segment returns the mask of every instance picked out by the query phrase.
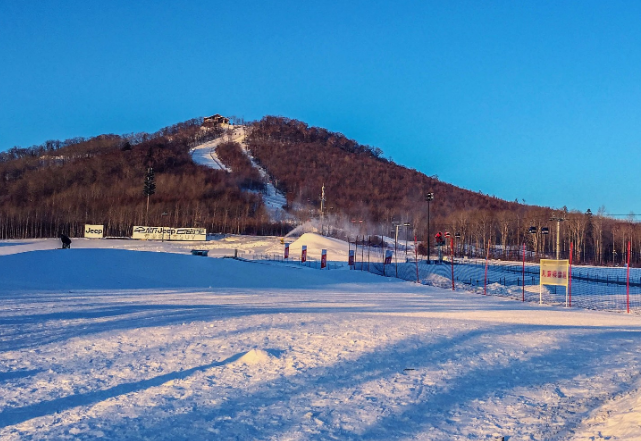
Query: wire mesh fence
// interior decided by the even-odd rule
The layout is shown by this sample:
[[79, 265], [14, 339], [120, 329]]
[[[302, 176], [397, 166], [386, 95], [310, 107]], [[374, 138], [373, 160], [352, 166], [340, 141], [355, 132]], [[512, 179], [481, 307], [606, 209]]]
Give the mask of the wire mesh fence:
[[309, 258], [303, 262], [300, 257], [292, 256], [284, 258], [283, 254], [275, 253], [255, 253], [253, 254], [246, 254], [239, 258], [240, 260], [262, 261], [277, 262], [287, 264], [315, 269], [330, 270], [334, 270], [345, 267], [345, 264], [333, 262], [326, 262], [325, 268], [321, 268], [321, 261], [313, 258]]
[[[389, 259], [390, 247], [367, 244], [360, 246], [354, 254], [354, 261], [350, 269], [448, 289], [509, 298], [514, 300], [608, 311], [628, 311], [641, 313], [641, 268], [590, 266], [570, 266], [570, 286], [540, 285], [541, 265], [536, 262], [527, 262], [521, 254], [521, 261], [508, 261], [491, 259], [457, 258], [451, 255], [442, 255], [442, 259], [429, 261], [411, 253], [397, 253]], [[245, 256], [246, 259], [279, 262], [319, 269], [321, 265], [320, 260], [310, 259], [302, 263], [298, 257], [284, 258], [282, 254], [254, 254]], [[327, 270], [347, 268], [347, 262], [331, 262], [327, 263]]]
[[539, 263], [525, 262], [507, 262], [503, 261], [445, 257], [441, 260], [422, 260], [414, 258], [394, 260], [385, 265], [382, 251], [374, 254], [369, 262], [355, 262], [354, 269], [371, 272], [376, 274], [443, 288], [510, 298], [515, 300], [576, 307], [596, 310], [641, 312], [641, 268], [586, 266], [570, 266], [570, 286], [540, 285], [540, 277], [541, 267]]

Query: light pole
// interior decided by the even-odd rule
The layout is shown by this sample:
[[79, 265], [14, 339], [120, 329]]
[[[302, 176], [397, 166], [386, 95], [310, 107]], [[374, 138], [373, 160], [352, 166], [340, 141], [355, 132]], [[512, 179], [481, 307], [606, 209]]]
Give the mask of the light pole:
[[433, 192], [429, 192], [425, 195], [425, 199], [427, 203], [427, 251], [428, 263], [430, 263], [430, 202], [433, 201], [434, 197], [434, 193]]
[[[547, 227], [542, 227], [539, 234], [538, 235], [536, 243], [537, 245], [535, 251], [538, 256], [539, 252], [539, 249], [542, 248], [544, 252], [544, 247], [542, 247], [542, 236], [544, 235], [548, 235], [549, 233], [549, 228]], [[537, 235], [539, 229], [535, 226], [531, 226], [528, 230], [530, 234]]]
[[396, 277], [398, 277], [398, 265], [397, 252], [398, 232], [399, 226], [404, 226], [406, 227], [410, 225], [409, 223], [405, 223], [401, 224], [396, 224], [394, 225], [395, 229], [395, 244], [394, 253], [395, 261], [396, 273]]
[[405, 247], [406, 263], [408, 259], [408, 227], [411, 226], [409, 223], [405, 223], [407, 224], [404, 224], [406, 232], [405, 245]]
[[556, 221], [557, 223], [557, 227], [556, 248], [556, 260], [559, 260], [560, 254], [560, 222], [567, 220], [565, 218], [557, 217], [552, 217], [551, 216], [550, 221]]
[[454, 236], [456, 240], [456, 251], [460, 256], [459, 247], [459, 240], [461, 237], [461, 235], [458, 231]]
[[321, 199], [321, 203], [320, 207], [321, 213], [321, 237], [323, 234], [324, 214], [324, 206], [326, 201], [325, 194], [325, 189], [324, 182], [322, 186]]

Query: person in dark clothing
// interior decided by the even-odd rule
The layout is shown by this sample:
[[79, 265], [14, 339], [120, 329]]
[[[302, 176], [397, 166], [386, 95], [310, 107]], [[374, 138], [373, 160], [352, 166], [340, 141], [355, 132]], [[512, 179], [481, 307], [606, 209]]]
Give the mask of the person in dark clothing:
[[70, 238], [66, 235], [63, 233], [61, 233], [60, 236], [59, 236], [62, 243], [62, 249], [70, 249], [71, 242], [72, 242]]

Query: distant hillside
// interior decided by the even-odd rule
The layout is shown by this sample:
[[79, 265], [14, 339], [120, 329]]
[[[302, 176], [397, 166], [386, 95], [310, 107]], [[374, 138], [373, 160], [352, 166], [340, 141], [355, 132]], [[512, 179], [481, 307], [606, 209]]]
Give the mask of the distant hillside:
[[[262, 208], [259, 195], [241, 190], [234, 176], [194, 164], [189, 153], [190, 146], [222, 134], [219, 128], [202, 124], [202, 120], [196, 119], [164, 129], [154, 134], [141, 133], [127, 136], [104, 135], [89, 139], [74, 139], [63, 142], [53, 141], [26, 149], [15, 148], [0, 154], [0, 238], [51, 237], [63, 232], [76, 236], [82, 236], [85, 223], [106, 225], [106, 235], [121, 236], [131, 234], [132, 225], [163, 225], [205, 227], [210, 231], [259, 232], [275, 233], [282, 230], [271, 226]], [[156, 193], [151, 197], [148, 219], [146, 213], [146, 199], [143, 194], [143, 181], [148, 166], [155, 171]]]
[[[200, 118], [171, 126], [152, 134], [104, 135], [89, 139], [78, 138], [65, 141], [51, 141], [28, 148], [14, 148], [0, 154], [0, 238], [52, 237], [62, 232], [80, 236], [85, 223], [105, 224], [107, 235], [118, 236], [130, 235], [132, 226], [140, 224], [205, 227], [211, 232], [266, 234], [284, 234], [292, 228], [292, 219], [302, 222], [319, 216], [321, 189], [324, 183], [326, 196], [326, 222], [354, 234], [389, 234], [393, 224], [407, 222], [422, 241], [427, 239], [427, 205], [424, 194], [431, 192], [436, 196], [430, 205], [432, 234], [439, 230], [459, 233], [458, 246], [483, 253], [489, 240], [508, 258], [509, 250], [519, 250], [524, 241], [530, 250], [551, 254], [556, 242], [556, 230], [549, 217], [562, 215], [561, 242], [564, 251], [573, 242], [577, 261], [621, 263], [627, 241], [632, 241], [634, 255], [641, 247], [641, 235], [636, 224], [606, 218], [602, 209], [597, 214], [562, 211], [524, 205], [460, 188], [384, 159], [380, 149], [360, 144], [342, 135], [286, 118], [269, 116], [246, 125], [244, 143], [256, 162], [268, 173], [271, 183], [256, 169], [239, 144], [233, 143], [226, 127]], [[217, 157], [232, 171], [216, 170], [194, 163], [189, 149], [222, 136], [216, 148]], [[274, 223], [259, 192], [273, 189], [272, 184], [286, 196], [286, 222]], [[143, 192], [144, 175], [149, 167], [154, 168], [157, 193], [151, 196], [148, 217]], [[550, 235], [540, 235], [542, 227], [549, 227]], [[527, 232], [534, 225], [537, 235]]]
[[428, 210], [424, 195], [430, 191], [436, 195], [431, 205], [432, 213], [436, 218], [448, 215], [458, 210], [522, 211], [527, 208], [520, 204], [473, 192], [439, 181], [415, 170], [400, 166], [383, 158], [380, 149], [361, 145], [339, 134], [308, 126], [304, 122], [276, 117], [266, 117], [254, 124], [247, 143], [253, 155], [273, 176], [279, 188], [287, 194], [289, 203], [320, 205], [321, 186], [325, 184], [328, 203], [337, 212], [376, 223], [389, 222], [395, 217], [411, 218], [418, 222]]

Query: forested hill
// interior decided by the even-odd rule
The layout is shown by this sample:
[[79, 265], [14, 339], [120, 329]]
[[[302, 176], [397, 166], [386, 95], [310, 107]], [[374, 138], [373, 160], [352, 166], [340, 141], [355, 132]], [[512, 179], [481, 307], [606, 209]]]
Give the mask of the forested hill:
[[[586, 213], [556, 211], [549, 208], [527, 206], [459, 188], [385, 159], [380, 149], [362, 145], [339, 134], [287, 118], [269, 116], [245, 125], [245, 142], [255, 161], [267, 171], [271, 181], [287, 198], [285, 223], [275, 223], [259, 194], [268, 184], [236, 143], [219, 143], [219, 157], [233, 171], [216, 170], [194, 163], [189, 149], [222, 136], [228, 141], [226, 126], [198, 118], [166, 128], [152, 134], [104, 135], [89, 139], [76, 138], [64, 141], [51, 141], [28, 148], [14, 148], [0, 154], [0, 238], [52, 237], [62, 232], [81, 237], [84, 224], [104, 224], [109, 236], [128, 236], [133, 225], [160, 225], [207, 228], [210, 232], [261, 234], [283, 234], [300, 222], [319, 216], [321, 189], [325, 184], [326, 214], [330, 220], [343, 226], [355, 223], [360, 234], [389, 234], [392, 223], [409, 222], [422, 240], [426, 239], [427, 193], [435, 193], [430, 207], [432, 233], [440, 229], [460, 233], [460, 241], [481, 250], [489, 240], [505, 249], [519, 246], [524, 242], [536, 250], [549, 251], [555, 242], [555, 228], [545, 237], [528, 234], [528, 228], [550, 226], [549, 218], [554, 215], [567, 217], [562, 227], [563, 246], [568, 249], [571, 240], [579, 254], [597, 256], [591, 260], [602, 261], [622, 247], [626, 240], [633, 240], [634, 249], [641, 249], [641, 234], [636, 233], [636, 225]], [[157, 192], [151, 197], [147, 214], [143, 185], [147, 168], [154, 168]]]
[[362, 145], [340, 134], [309, 126], [303, 122], [280, 117], [266, 117], [252, 125], [252, 129], [248, 138], [248, 146], [256, 160], [270, 172], [278, 188], [286, 194], [288, 202], [293, 206], [320, 206], [321, 188], [324, 183], [326, 190], [327, 206], [337, 213], [376, 224], [395, 220], [409, 220], [418, 223], [427, 212], [426, 194], [432, 192], [435, 196], [430, 208], [434, 218], [447, 217], [460, 210], [470, 211], [489, 210], [494, 212], [507, 211], [516, 214], [530, 208], [523, 205], [463, 189], [428, 176], [413, 169], [401, 166], [384, 158], [380, 149]]
[[[279, 227], [270, 228], [269, 218], [262, 208], [260, 196], [241, 189], [233, 175], [195, 165], [188, 150], [194, 145], [222, 135], [220, 127], [203, 124], [203, 119], [195, 119], [160, 130], [154, 134], [142, 133], [123, 136], [104, 135], [89, 139], [76, 138], [64, 141], [48, 141], [41, 145], [28, 148], [14, 148], [0, 154], [0, 238], [52, 237], [64, 232], [73, 236], [83, 236], [84, 223], [105, 225], [107, 236], [129, 236], [133, 225], [161, 225], [205, 227], [210, 231], [257, 232], [272, 233], [281, 232]], [[143, 187], [146, 172], [149, 167], [153, 168], [157, 191], [151, 196], [148, 215]]]

